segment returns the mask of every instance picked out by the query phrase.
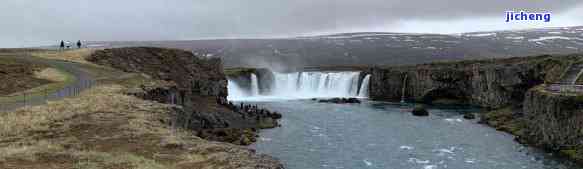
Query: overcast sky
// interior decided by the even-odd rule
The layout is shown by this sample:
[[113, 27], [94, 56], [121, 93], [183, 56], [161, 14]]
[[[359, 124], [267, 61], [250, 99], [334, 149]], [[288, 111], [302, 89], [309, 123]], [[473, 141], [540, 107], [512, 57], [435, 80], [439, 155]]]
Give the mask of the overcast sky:
[[[583, 1], [579, 0], [90, 0], [0, 0], [0, 19], [2, 23], [0, 34], [0, 47], [16, 47], [52, 44], [62, 39], [74, 41], [78, 39], [95, 41], [112, 40], [183, 40], [211, 38], [253, 38], [283, 37], [344, 32], [377, 31], [390, 32], [445, 33], [532, 28], [555, 26], [568, 26], [583, 25]], [[527, 10], [533, 12], [553, 12], [551, 23], [535, 22], [525, 22], [505, 23], [505, 11], [509, 10]]]

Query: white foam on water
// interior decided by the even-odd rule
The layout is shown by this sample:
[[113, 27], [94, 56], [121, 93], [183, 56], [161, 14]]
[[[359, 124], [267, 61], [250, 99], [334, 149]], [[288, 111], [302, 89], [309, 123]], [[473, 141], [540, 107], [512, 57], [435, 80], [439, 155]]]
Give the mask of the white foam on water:
[[372, 166], [373, 164], [373, 163], [365, 159], [365, 160], [362, 161], [368, 166]]
[[415, 148], [411, 146], [410, 146], [400, 146], [400, 149], [405, 150], [411, 150]]
[[422, 160], [415, 158], [410, 158], [409, 157], [408, 162], [412, 163], [421, 164], [427, 164], [431, 162], [428, 160]]
[[422, 168], [425, 169], [435, 169], [438, 167], [435, 165], [426, 165]]
[[448, 122], [453, 122], [451, 123], [456, 122], [463, 122], [463, 120], [459, 118], [454, 118], [456, 119], [452, 118], [445, 118], [447, 119], [443, 119]]

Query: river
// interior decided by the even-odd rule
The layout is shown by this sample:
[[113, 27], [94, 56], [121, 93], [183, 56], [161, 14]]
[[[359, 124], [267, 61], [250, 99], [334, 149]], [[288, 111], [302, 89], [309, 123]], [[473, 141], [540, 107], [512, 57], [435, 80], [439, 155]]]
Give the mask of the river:
[[[337, 83], [346, 83], [334, 88], [322, 87], [318, 84], [331, 80], [318, 80], [334, 75], [316, 74], [309, 75], [317, 78], [309, 83], [298, 79], [308, 75], [295, 74], [283, 76], [288, 77], [275, 85], [288, 87], [271, 96], [239, 95], [234, 99], [250, 104], [255, 104], [283, 114], [282, 127], [261, 131], [259, 140], [251, 146], [259, 152], [279, 158], [288, 169], [483, 169], [572, 169], [577, 168], [569, 163], [555, 157], [551, 154], [517, 143], [512, 135], [498, 131], [475, 120], [462, 119], [463, 113], [475, 113], [482, 110], [469, 107], [434, 107], [429, 109], [430, 117], [416, 117], [410, 113], [413, 105], [363, 100], [363, 104], [342, 104], [322, 103], [309, 99], [294, 97], [290, 100], [287, 96], [298, 96], [293, 93], [309, 92], [306, 86], [313, 86], [314, 90], [328, 89], [323, 94], [338, 92], [348, 96], [362, 96], [353, 89], [359, 85], [351, 84], [358, 81], [353, 78], [338, 78]], [[236, 88], [231, 85], [228, 93], [245, 93]], [[353, 74], [344, 73], [345, 77], [359, 77]]]

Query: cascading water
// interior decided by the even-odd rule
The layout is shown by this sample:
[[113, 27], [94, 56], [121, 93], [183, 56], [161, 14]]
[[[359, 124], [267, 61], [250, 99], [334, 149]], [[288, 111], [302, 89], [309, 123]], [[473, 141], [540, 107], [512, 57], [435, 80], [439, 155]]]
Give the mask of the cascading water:
[[242, 98], [246, 97], [245, 90], [240, 87], [236, 82], [236, 81], [229, 79], [228, 82], [228, 87], [227, 85], [228, 90], [228, 94], [227, 99], [232, 100], [238, 100]]
[[235, 80], [229, 79], [229, 100], [250, 100], [273, 99], [294, 99], [317, 98], [344, 97], [366, 97], [368, 93], [359, 94], [359, 86], [362, 86], [360, 90], [367, 90], [370, 77], [363, 80], [363, 86], [359, 84], [360, 72], [303, 72], [283, 73], [273, 72], [273, 81], [267, 83], [272, 83], [270, 85], [269, 93], [259, 94], [259, 83], [264, 83], [266, 82], [259, 82], [258, 78], [255, 74], [251, 74], [251, 81], [250, 88], [245, 90], [240, 87]]
[[362, 82], [361, 89], [360, 87], [359, 93], [359, 97], [363, 97], [364, 98], [369, 97], [369, 87], [370, 79], [371, 75], [369, 74], [367, 75], [366, 75]]
[[258, 96], [259, 94], [258, 79], [256, 74], [251, 74], [251, 95], [254, 96]]
[[405, 76], [402, 83], [403, 84], [402, 89], [401, 97], [401, 101], [399, 102], [404, 103], [406, 102], [405, 100], [406, 88], [407, 84], [408, 74], [405, 74]]
[[358, 92], [358, 84], [359, 72], [298, 72], [294, 73], [274, 73], [275, 80], [273, 85], [274, 87], [271, 92], [271, 96], [293, 98], [306, 98], [329, 97], [356, 97]]
[[243, 88], [238, 84], [236, 80], [232, 79], [228, 79], [228, 86], [227, 86], [229, 94], [227, 98], [227, 99], [232, 100], [240, 100], [242, 99], [255, 97], [259, 96], [259, 90], [258, 79], [256, 74], [251, 74], [250, 77], [251, 82], [250, 89], [251, 90], [247, 90]]

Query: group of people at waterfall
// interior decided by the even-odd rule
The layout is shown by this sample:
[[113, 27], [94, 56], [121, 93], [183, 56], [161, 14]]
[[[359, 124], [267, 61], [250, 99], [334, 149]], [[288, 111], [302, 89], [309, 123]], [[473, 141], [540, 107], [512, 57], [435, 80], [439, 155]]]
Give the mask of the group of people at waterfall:
[[[69, 41], [65, 41], [61, 40], [59, 47], [60, 50], [69, 49], [72, 47], [71, 42]], [[77, 48], [80, 48], [78, 49], [82, 48], [82, 44], [83, 45], [81, 41], [79, 39], [76, 44]]]

